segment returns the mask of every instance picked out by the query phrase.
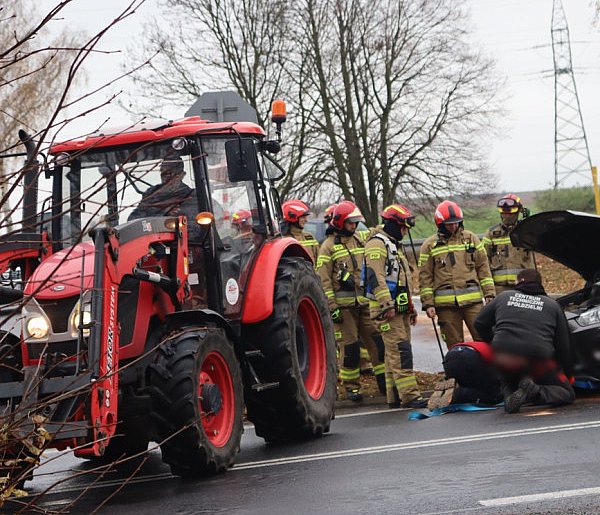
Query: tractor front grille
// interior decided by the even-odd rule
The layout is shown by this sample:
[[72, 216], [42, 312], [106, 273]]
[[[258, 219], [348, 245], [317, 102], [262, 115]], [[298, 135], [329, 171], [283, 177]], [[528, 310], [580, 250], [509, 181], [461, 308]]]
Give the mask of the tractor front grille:
[[69, 317], [79, 298], [78, 296], [74, 296], [60, 299], [44, 300], [38, 300], [39, 304], [51, 322], [53, 333], [63, 333], [69, 330]]

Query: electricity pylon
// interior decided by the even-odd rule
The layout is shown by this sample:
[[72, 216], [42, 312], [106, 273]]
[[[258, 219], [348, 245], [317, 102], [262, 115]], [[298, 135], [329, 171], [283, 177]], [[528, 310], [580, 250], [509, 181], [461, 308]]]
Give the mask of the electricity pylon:
[[555, 180], [554, 187], [557, 188], [568, 179], [576, 176], [585, 177], [587, 183], [591, 176], [591, 161], [573, 69], [569, 31], [567, 21], [561, 0], [554, 0], [551, 31], [554, 65], [555, 91]]

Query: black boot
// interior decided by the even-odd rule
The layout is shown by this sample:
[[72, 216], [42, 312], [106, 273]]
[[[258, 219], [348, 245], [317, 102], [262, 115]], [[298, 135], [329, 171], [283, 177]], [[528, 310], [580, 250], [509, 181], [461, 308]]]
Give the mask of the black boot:
[[523, 378], [519, 383], [519, 388], [510, 395], [505, 398], [505, 412], [510, 413], [517, 413], [523, 405], [534, 400], [539, 393], [540, 387], [529, 378]]
[[414, 409], [418, 409], [427, 407], [428, 402], [429, 401], [421, 396], [420, 396], [416, 398], [415, 398], [410, 401], [405, 403], [403, 401], [402, 406], [402, 408]]
[[386, 395], [386, 382], [385, 373], [381, 373], [376, 375], [376, 379], [379, 391], [382, 395]]
[[364, 399], [363, 398], [362, 394], [359, 389], [355, 388], [356, 389], [350, 389], [346, 390], [346, 398], [351, 401], [354, 402], [360, 402]]

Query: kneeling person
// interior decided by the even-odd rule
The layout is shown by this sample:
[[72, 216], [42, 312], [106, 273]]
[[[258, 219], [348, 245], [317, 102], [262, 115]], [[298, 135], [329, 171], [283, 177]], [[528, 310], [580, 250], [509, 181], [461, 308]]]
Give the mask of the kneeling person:
[[576, 397], [571, 385], [572, 377], [569, 330], [565, 316], [559, 304], [547, 296], [542, 284], [541, 274], [533, 269], [524, 269], [518, 275], [515, 290], [502, 292], [495, 300], [483, 308], [475, 321], [475, 326], [484, 341], [491, 343], [494, 354], [494, 363], [501, 375], [506, 412], [516, 413], [525, 403], [557, 405], [572, 403]]
[[365, 285], [370, 308], [371, 317], [379, 321], [379, 326], [383, 339], [385, 351], [385, 368], [387, 400], [390, 407], [400, 407], [400, 397], [402, 401], [402, 407], [415, 408], [426, 407], [427, 401], [421, 397], [413, 367], [413, 359], [411, 343], [411, 325], [415, 325], [417, 315], [411, 300], [410, 287], [410, 270], [400, 242], [410, 227], [414, 226], [414, 218], [405, 207], [396, 204], [386, 207], [382, 213], [384, 225], [375, 229], [365, 246]]

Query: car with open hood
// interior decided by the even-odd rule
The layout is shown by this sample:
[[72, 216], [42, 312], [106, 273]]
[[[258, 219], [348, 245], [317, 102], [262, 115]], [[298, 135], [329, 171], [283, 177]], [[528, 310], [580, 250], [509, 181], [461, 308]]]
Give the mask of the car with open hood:
[[533, 250], [561, 263], [579, 273], [585, 281], [584, 287], [557, 299], [565, 311], [572, 337], [572, 357], [576, 380], [575, 387], [600, 389], [600, 216], [574, 211], [550, 211], [534, 215], [521, 222], [511, 234], [512, 243], [518, 247]]

